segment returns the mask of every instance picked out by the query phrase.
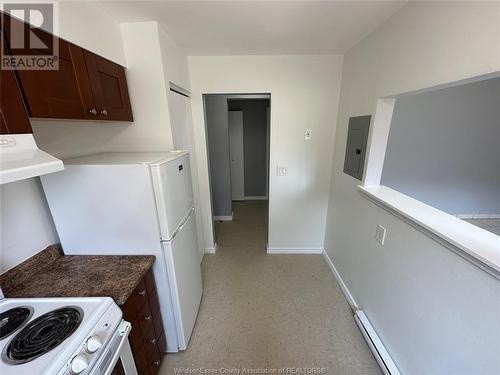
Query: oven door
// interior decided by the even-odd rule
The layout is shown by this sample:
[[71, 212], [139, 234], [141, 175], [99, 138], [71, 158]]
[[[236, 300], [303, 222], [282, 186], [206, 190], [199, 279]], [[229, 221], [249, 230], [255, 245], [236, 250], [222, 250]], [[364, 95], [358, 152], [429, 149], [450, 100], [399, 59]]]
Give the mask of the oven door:
[[131, 328], [131, 323], [124, 321], [122, 321], [112, 338], [102, 357], [90, 373], [89, 375], [137, 375], [135, 364], [128, 338]]

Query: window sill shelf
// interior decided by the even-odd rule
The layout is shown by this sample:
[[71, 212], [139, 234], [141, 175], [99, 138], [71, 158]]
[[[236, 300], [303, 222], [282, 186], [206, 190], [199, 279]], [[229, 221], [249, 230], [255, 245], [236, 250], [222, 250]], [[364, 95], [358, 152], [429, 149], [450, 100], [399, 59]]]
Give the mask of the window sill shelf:
[[374, 187], [358, 186], [359, 192], [369, 200], [398, 217], [471, 262], [500, 280], [500, 237], [428, 205], [387, 187], [382, 185]]

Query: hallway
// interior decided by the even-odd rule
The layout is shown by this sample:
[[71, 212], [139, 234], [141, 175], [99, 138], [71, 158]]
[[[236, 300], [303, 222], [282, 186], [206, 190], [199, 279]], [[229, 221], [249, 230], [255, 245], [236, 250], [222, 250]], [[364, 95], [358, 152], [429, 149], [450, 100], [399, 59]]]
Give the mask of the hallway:
[[176, 368], [189, 370], [193, 373], [201, 373], [200, 369], [217, 369], [217, 373], [221, 373], [220, 369], [267, 369], [294, 368], [325, 368], [324, 373], [339, 375], [354, 374], [381, 374], [378, 366], [355, 323], [350, 309], [328, 266], [321, 255], [266, 255], [267, 201], [246, 201], [234, 203], [234, 218], [232, 222], [217, 222], [216, 227], [218, 242], [217, 255], [206, 255], [202, 265], [204, 288], [204, 294], [195, 328], [188, 349], [184, 353], [168, 355], [162, 365], [161, 374], [173, 374]]

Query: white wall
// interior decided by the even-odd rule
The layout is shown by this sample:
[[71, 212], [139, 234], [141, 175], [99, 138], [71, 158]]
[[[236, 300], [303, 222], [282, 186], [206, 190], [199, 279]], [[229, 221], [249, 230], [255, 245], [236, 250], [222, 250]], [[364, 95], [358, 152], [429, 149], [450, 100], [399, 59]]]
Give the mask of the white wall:
[[105, 148], [109, 151], [163, 151], [172, 149], [173, 145], [168, 107], [168, 98], [169, 88], [165, 78], [165, 73], [160, 42], [160, 32], [157, 22], [133, 22], [131, 23], [122, 23], [121, 26], [124, 50], [127, 63], [127, 81], [134, 119], [133, 124], [101, 124], [107, 130], [106, 134], [107, 138]]
[[159, 39], [161, 48], [162, 58], [167, 85], [168, 88], [168, 82], [172, 82], [177, 85], [190, 92], [190, 81], [187, 57], [183, 50], [179, 48], [166, 32], [160, 27], [159, 30]]
[[[335, 126], [342, 65], [342, 57], [337, 55], [316, 56], [243, 56], [189, 57], [189, 65], [191, 78], [193, 118], [198, 159], [198, 171], [201, 195], [205, 243], [205, 249], [213, 246], [212, 222], [210, 201], [202, 94], [215, 93], [271, 93], [271, 99], [270, 181], [269, 234], [269, 244], [270, 248], [295, 249], [321, 249], [323, 244], [330, 177], [332, 146]], [[277, 165], [288, 167], [288, 177], [278, 177], [274, 174]], [[304, 142], [304, 131], [307, 127], [312, 129], [312, 141]]]
[[0, 185], [0, 234], [1, 240], [0, 263], [0, 274], [11, 268], [52, 244], [59, 242], [51, 216], [47, 206], [39, 178], [27, 180]]
[[[39, 147], [59, 157], [64, 158], [104, 151], [144, 151], [167, 150], [172, 149], [172, 141], [167, 97], [169, 80], [189, 90], [189, 79], [186, 56], [182, 52], [154, 22], [131, 24], [121, 26], [118, 22], [93, 4], [78, 1], [72, 2], [65, 1], [59, 3], [59, 36], [127, 67], [128, 86], [134, 113], [135, 123], [47, 120], [38, 120], [32, 121], [35, 139]], [[2, 189], [2, 202], [10, 201], [1, 208], [2, 220], [0, 226], [2, 237], [2, 246], [0, 250], [0, 272], [6, 269], [42, 250], [47, 244], [59, 242], [37, 177], [19, 183], [5, 185]], [[23, 222], [30, 231], [28, 237], [11, 223]]]
[[[91, 3], [83, 1], [58, 1], [58, 36], [122, 65], [126, 65], [120, 25], [116, 20]], [[53, 121], [31, 120], [35, 138], [39, 147], [59, 157], [63, 158], [103, 151], [107, 140], [107, 131], [102, 122], [82, 121], [67, 121], [61, 120]], [[126, 127], [128, 123], [120, 123], [119, 127]]]
[[[134, 119], [134, 123], [124, 122], [106, 122], [51, 120], [33, 120], [32, 124], [36, 140], [40, 148], [62, 158], [106, 151], [165, 151], [173, 148], [168, 105], [169, 79], [185, 85], [189, 78], [187, 74], [187, 59], [155, 22], [118, 23], [92, 4], [77, 2], [62, 2], [59, 9], [61, 21], [60, 34], [67, 39], [92, 51], [126, 66], [127, 81]], [[79, 12], [90, 18], [95, 14], [95, 21], [90, 28], [88, 22], [82, 23], [75, 21], [72, 27], [69, 21], [78, 17]], [[98, 30], [104, 35], [103, 42], [93, 36], [93, 30]]]
[[[1, 237], [0, 260], [0, 272], [9, 269], [50, 245], [59, 242], [38, 177], [1, 186], [1, 212], [0, 233]], [[125, 64], [119, 24], [111, 18], [93, 6], [82, 2], [60, 2], [59, 7], [59, 28], [58, 35], [65, 39], [95, 52], [120, 64]], [[94, 122], [39, 121], [32, 121], [34, 136], [39, 146], [60, 157], [65, 157], [103, 151], [105, 145], [102, 136], [103, 124]], [[87, 22], [91, 19], [92, 23]]]
[[[345, 56], [328, 214], [325, 248], [359, 306], [363, 308], [403, 374], [491, 374], [500, 372], [500, 285], [499, 281], [420, 232], [367, 200], [358, 193], [356, 187], [360, 182], [342, 173], [349, 116], [374, 114], [377, 98], [413, 90], [500, 70], [500, 6], [499, 2], [479, 3], [453, 2], [410, 2], [384, 25], [351, 50]], [[374, 236], [377, 223], [385, 226], [387, 230], [385, 247], [380, 247], [375, 241]]]
[[102, 9], [86, 1], [69, 1], [58, 1], [58, 10], [59, 14], [58, 21], [58, 35], [63, 38], [80, 46], [105, 57], [121, 65], [126, 65], [126, 62], [121, 41], [121, 32], [119, 23], [112, 18], [112, 16], [102, 11]]

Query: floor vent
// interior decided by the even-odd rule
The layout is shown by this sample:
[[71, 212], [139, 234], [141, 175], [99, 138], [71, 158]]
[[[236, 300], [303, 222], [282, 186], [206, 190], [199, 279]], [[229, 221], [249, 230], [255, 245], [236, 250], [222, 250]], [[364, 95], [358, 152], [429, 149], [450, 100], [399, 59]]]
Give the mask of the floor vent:
[[355, 313], [355, 319], [357, 324], [375, 357], [385, 375], [401, 375], [397, 367], [382, 343], [370, 322], [362, 310], [357, 310]]

